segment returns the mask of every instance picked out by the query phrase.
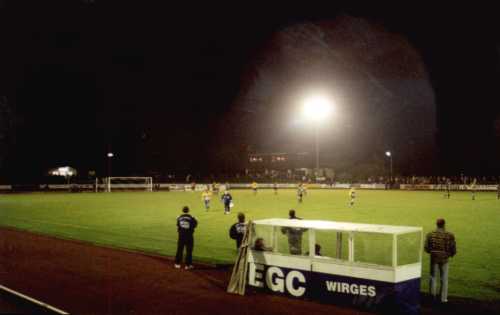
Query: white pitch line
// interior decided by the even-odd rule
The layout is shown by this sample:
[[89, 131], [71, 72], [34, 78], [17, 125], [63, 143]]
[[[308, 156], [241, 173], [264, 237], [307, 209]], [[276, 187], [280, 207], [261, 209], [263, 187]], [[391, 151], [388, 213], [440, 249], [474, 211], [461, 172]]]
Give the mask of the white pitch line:
[[16, 291], [2, 285], [0, 285], [0, 290], [2, 290], [14, 295], [18, 297], [26, 300], [37, 305], [47, 309], [58, 314], [65, 315], [69, 315], [69, 313], [67, 312], [35, 299]]

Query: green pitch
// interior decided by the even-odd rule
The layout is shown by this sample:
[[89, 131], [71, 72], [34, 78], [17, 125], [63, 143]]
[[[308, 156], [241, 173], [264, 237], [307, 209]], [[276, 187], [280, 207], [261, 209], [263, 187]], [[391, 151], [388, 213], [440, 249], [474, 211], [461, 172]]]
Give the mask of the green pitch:
[[[486, 299], [500, 299], [500, 251], [497, 246], [500, 239], [500, 202], [494, 193], [477, 193], [476, 200], [472, 201], [468, 193], [452, 193], [451, 200], [444, 199], [441, 192], [372, 191], [358, 190], [356, 203], [353, 208], [348, 207], [348, 195], [346, 190], [328, 191], [311, 189], [301, 205], [297, 203], [295, 190], [280, 190], [277, 196], [270, 190], [260, 190], [256, 196], [249, 190], [234, 190], [233, 194], [235, 206], [231, 215], [224, 215], [222, 205], [215, 197], [212, 203], [212, 209], [206, 213], [199, 192], [99, 193], [64, 194], [56, 193], [47, 193], [0, 195], [0, 225], [66, 238], [77, 239], [105, 245], [164, 255], [173, 256], [176, 248], [176, 232], [175, 221], [183, 205], [188, 205], [200, 223], [195, 235], [194, 260], [209, 262], [233, 262], [236, 255], [234, 241], [228, 238], [228, 229], [236, 220], [236, 212], [241, 211], [247, 215], [247, 219], [258, 219], [276, 217], [286, 218], [289, 209], [294, 208], [301, 218], [397, 225], [423, 226], [425, 233], [433, 229], [436, 217], [444, 217], [447, 221], [447, 228], [456, 235], [458, 254], [450, 263], [450, 295]], [[422, 290], [427, 291], [429, 255], [424, 255], [422, 285]]]

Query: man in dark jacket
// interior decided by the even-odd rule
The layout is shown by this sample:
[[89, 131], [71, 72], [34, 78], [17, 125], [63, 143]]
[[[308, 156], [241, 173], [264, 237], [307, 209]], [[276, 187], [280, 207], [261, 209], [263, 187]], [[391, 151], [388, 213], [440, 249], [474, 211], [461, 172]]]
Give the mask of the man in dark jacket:
[[454, 235], [452, 233], [445, 231], [445, 219], [439, 219], [436, 221], [437, 229], [427, 234], [425, 245], [425, 251], [430, 254], [431, 258], [430, 276], [430, 290], [431, 294], [435, 299], [437, 296], [437, 274], [439, 269], [441, 286], [440, 289], [440, 294], [441, 302], [446, 303], [447, 301], [448, 287], [448, 258], [456, 255], [456, 244]]
[[[282, 233], [287, 235], [288, 239], [289, 248], [290, 254], [295, 255], [302, 255], [302, 235], [307, 229], [302, 228], [290, 227], [282, 227], [281, 229]], [[301, 218], [297, 217], [294, 210], [292, 208], [289, 212], [289, 220], [301, 220]]]
[[229, 232], [230, 238], [236, 240], [236, 248], [239, 249], [241, 245], [246, 229], [245, 216], [241, 211], [238, 215], [238, 222], [232, 225]]
[[189, 214], [189, 208], [186, 206], [182, 208], [183, 213], [177, 219], [178, 238], [177, 251], [175, 261], [175, 268], [180, 268], [183, 255], [184, 247], [186, 248], [185, 269], [193, 269], [192, 260], [192, 254], [194, 243], [193, 235], [194, 231], [197, 226], [197, 221], [194, 217]]

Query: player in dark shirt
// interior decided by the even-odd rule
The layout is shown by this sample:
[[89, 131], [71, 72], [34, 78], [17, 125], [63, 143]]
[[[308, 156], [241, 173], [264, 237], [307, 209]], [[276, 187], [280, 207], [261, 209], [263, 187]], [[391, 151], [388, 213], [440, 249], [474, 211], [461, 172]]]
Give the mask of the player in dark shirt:
[[238, 215], [238, 222], [232, 225], [229, 231], [229, 234], [230, 238], [235, 240], [236, 242], [236, 248], [239, 249], [245, 233], [246, 231], [245, 215], [244, 214], [240, 212]]
[[297, 193], [298, 202], [301, 203], [302, 203], [304, 192], [303, 184], [301, 182], [298, 186]]
[[183, 213], [177, 219], [178, 238], [177, 251], [175, 261], [175, 268], [180, 268], [183, 255], [184, 247], [186, 248], [185, 265], [185, 269], [193, 269], [192, 260], [192, 254], [194, 243], [193, 235], [194, 231], [197, 226], [197, 221], [194, 217], [189, 214], [189, 208], [186, 206], [182, 208]]
[[446, 199], [450, 199], [451, 182], [450, 178], [449, 180], [448, 178], [446, 181], [445, 193], [444, 196]]
[[353, 188], [351, 188], [349, 192], [349, 196], [350, 200], [349, 205], [352, 207], [354, 204], [356, 196], [356, 190]]
[[232, 197], [226, 189], [222, 197], [222, 201], [224, 205], [224, 214], [229, 214], [231, 209], [232, 199]]

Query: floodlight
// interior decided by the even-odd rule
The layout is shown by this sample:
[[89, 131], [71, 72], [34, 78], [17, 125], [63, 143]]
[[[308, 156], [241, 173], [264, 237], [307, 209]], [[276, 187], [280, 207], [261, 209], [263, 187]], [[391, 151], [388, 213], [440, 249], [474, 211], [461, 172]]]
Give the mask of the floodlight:
[[108, 154], [107, 152], [107, 157], [111, 158], [112, 157], [115, 155], [111, 152], [109, 152]]
[[386, 156], [391, 157], [391, 152], [390, 151], [386, 151], [385, 154]]
[[318, 121], [323, 120], [331, 115], [332, 109], [332, 105], [330, 101], [326, 98], [321, 96], [314, 96], [305, 100], [303, 107], [303, 113], [306, 118], [313, 121]]

